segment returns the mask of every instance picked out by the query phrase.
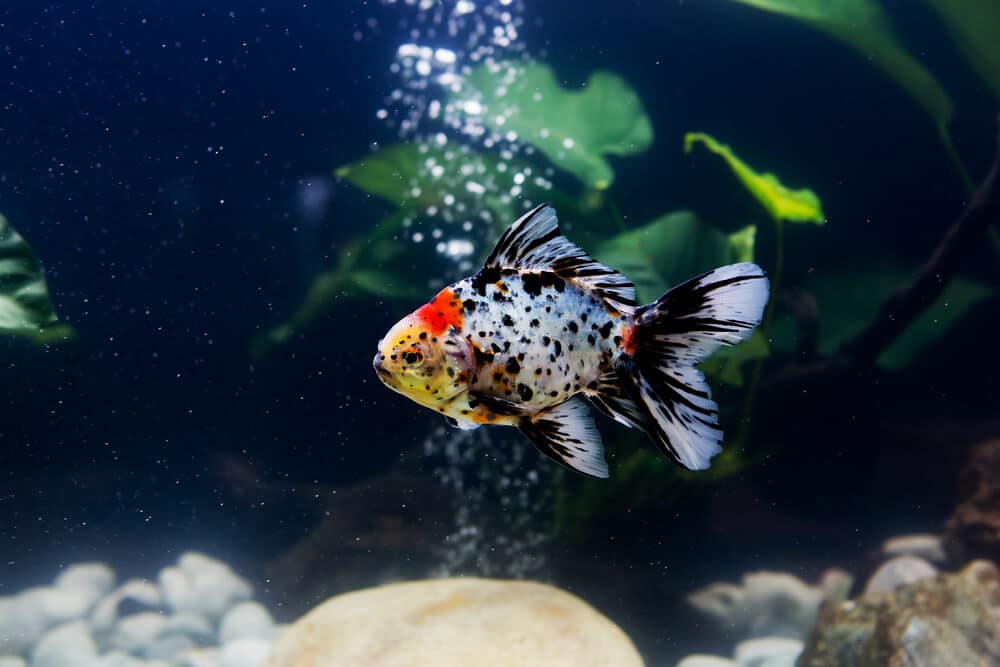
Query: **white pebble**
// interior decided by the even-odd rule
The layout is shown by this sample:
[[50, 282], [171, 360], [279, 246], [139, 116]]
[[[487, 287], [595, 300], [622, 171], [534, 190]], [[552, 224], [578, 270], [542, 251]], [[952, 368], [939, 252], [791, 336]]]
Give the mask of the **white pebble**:
[[159, 608], [162, 604], [162, 597], [158, 587], [150, 581], [143, 579], [130, 579], [99, 601], [92, 612], [90, 618], [91, 625], [95, 632], [102, 633], [109, 633], [119, 616], [119, 607], [121, 603], [128, 600], [151, 609]]
[[116, 578], [113, 570], [107, 564], [96, 562], [75, 564], [65, 569], [54, 581], [57, 588], [77, 590], [89, 597], [90, 605], [94, 604], [108, 593], [114, 586]]
[[150, 659], [171, 662], [176, 660], [178, 656], [192, 649], [196, 646], [194, 641], [188, 637], [183, 635], [171, 635], [163, 637], [159, 637], [153, 640], [143, 651], [145, 656]]
[[225, 644], [220, 651], [220, 667], [261, 667], [269, 655], [271, 647], [271, 642], [255, 638], [244, 638]]
[[209, 643], [215, 634], [213, 626], [203, 616], [190, 612], [185, 612], [168, 617], [166, 625], [159, 632], [159, 637], [180, 636], [185, 636], [200, 644]]
[[211, 621], [217, 621], [231, 606], [251, 598], [253, 589], [248, 582], [234, 573], [225, 563], [196, 552], [187, 552], [180, 557], [177, 567], [164, 569], [159, 576], [160, 586], [167, 604], [176, 612], [195, 612], [201, 614]]
[[118, 649], [132, 653], [138, 653], [151, 643], [156, 638], [167, 623], [167, 619], [164, 615], [153, 612], [143, 612], [122, 617], [114, 627], [108, 640], [110, 648]]
[[101, 656], [97, 663], [101, 667], [149, 667], [149, 663], [144, 660], [135, 657], [127, 653], [119, 651], [115, 651]]
[[58, 627], [46, 633], [39, 641], [33, 650], [31, 663], [32, 667], [95, 667], [98, 657], [96, 644], [90, 634], [87, 624], [82, 621], [76, 621]]
[[257, 602], [244, 602], [235, 606], [226, 613], [221, 622], [219, 633], [219, 643], [225, 644], [238, 639], [252, 637], [271, 640], [274, 635], [274, 628], [272, 616], [267, 609]]
[[738, 643], [735, 650], [735, 658], [740, 667], [794, 667], [797, 659], [804, 647], [803, 642], [796, 639], [781, 637], [763, 637]]
[[178, 667], [220, 667], [218, 650], [214, 648], [210, 649], [194, 649], [183, 654], [179, 659]]
[[727, 658], [717, 656], [702, 654], [696, 654], [684, 657], [676, 667], [739, 667], [737, 663]]
[[35, 644], [46, 628], [45, 618], [40, 609], [27, 603], [18, 596], [0, 598], [0, 652], [12, 654], [23, 654]]
[[22, 604], [38, 610], [42, 614], [46, 627], [51, 627], [82, 618], [89, 610], [93, 603], [92, 597], [84, 591], [46, 587], [34, 587], [26, 590], [17, 596]]
[[872, 574], [865, 587], [865, 593], [874, 593], [891, 591], [899, 587], [919, 581], [923, 579], [936, 576], [937, 572], [935, 567], [920, 557], [909, 555], [902, 555], [894, 558], [884, 563]]

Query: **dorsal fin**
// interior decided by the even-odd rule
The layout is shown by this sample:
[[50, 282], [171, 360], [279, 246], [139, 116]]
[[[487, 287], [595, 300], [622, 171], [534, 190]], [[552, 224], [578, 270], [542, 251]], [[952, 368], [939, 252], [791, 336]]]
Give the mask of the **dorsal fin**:
[[635, 294], [634, 285], [620, 273], [592, 259], [581, 249], [561, 234], [555, 209], [546, 204], [540, 204], [513, 223], [503, 234], [484, 263], [484, 268], [517, 269], [532, 271], [551, 271], [582, 288], [593, 291], [619, 310], [635, 307]]

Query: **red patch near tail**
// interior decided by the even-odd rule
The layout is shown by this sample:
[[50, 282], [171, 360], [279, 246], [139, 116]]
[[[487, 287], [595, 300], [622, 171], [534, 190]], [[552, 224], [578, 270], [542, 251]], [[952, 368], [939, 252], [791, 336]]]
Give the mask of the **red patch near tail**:
[[452, 290], [445, 288], [435, 296], [433, 300], [416, 310], [414, 314], [435, 334], [442, 334], [450, 327], [461, 328], [463, 319], [462, 305]]
[[620, 346], [624, 353], [630, 356], [634, 356], [638, 346], [638, 342], [636, 334], [636, 325], [625, 325], [622, 330], [622, 340]]

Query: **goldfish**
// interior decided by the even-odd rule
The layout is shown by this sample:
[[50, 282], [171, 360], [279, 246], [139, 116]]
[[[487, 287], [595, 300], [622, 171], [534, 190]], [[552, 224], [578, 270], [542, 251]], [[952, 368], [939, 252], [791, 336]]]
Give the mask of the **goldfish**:
[[679, 284], [648, 305], [637, 304], [634, 285], [619, 272], [594, 260], [561, 233], [555, 209], [543, 203], [519, 218], [502, 234], [478, 273], [443, 288], [434, 298], [397, 322], [379, 342], [373, 365], [378, 377], [387, 387], [442, 415], [456, 428], [474, 429], [483, 425], [514, 426], [544, 455], [573, 470], [599, 479], [610, 476], [602, 442], [588, 403], [618, 423], [644, 431], [660, 451], [686, 470], [708, 469], [712, 457], [721, 451], [723, 435], [718, 423], [718, 408], [698, 364], [723, 345], [734, 345], [748, 338], [760, 321], [770, 293], [764, 270], [750, 262], [720, 267]]

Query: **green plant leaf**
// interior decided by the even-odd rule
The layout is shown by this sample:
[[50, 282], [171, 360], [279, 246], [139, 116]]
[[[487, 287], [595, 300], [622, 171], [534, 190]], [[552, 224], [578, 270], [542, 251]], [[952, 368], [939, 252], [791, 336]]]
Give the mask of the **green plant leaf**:
[[495, 231], [513, 221], [523, 210], [522, 201], [541, 201], [554, 192], [548, 180], [540, 176], [537, 168], [514, 156], [503, 157], [493, 152], [478, 152], [465, 145], [439, 145], [432, 142], [421, 141], [401, 143], [380, 148], [364, 158], [335, 170], [336, 176], [411, 213], [426, 217], [447, 214], [453, 217], [461, 210], [468, 217], [483, 216]]
[[607, 265], [616, 269], [636, 283], [639, 300], [647, 303], [657, 298], [672, 286], [706, 271], [737, 261], [732, 243], [729, 237], [701, 221], [691, 211], [678, 211], [663, 216], [644, 226], [621, 233], [607, 240], [596, 248], [595, 257]]
[[71, 327], [59, 322], [51, 303], [48, 290], [40, 264], [23, 238], [12, 228], [4, 217], [0, 214], [0, 333], [27, 337], [39, 343], [58, 342], [73, 337], [75, 333]]
[[930, 6], [937, 11], [956, 45], [962, 53], [970, 66], [976, 72], [998, 100], [1000, 100], [1000, 4], [995, 0], [927, 0]]
[[[951, 146], [946, 131], [953, 112], [953, 104], [948, 94], [934, 76], [910, 54], [898, 38], [885, 12], [875, 0], [729, 0], [766, 11], [788, 16], [830, 35], [853, 49], [895, 81], [919, 104], [932, 119], [943, 139]], [[962, 6], [972, 20], [974, 15], [966, 0], [959, 0], [953, 4]]]
[[[835, 352], [844, 341], [860, 332], [871, 320], [884, 300], [891, 292], [912, 279], [917, 267], [889, 263], [884, 260], [872, 260], [868, 262], [853, 262], [841, 268], [820, 269], [811, 273], [803, 287], [816, 298], [820, 313], [820, 328], [819, 353], [828, 354]], [[935, 303], [911, 324], [909, 328], [878, 358], [878, 364], [884, 368], [898, 369], [906, 366], [952, 327], [972, 307], [990, 294], [990, 289], [963, 278], [954, 278]], [[775, 338], [787, 345], [790, 338], [776, 334]]]
[[499, 133], [515, 132], [520, 140], [534, 146], [556, 165], [576, 176], [588, 187], [605, 190], [614, 181], [614, 172], [604, 155], [627, 156], [645, 151], [652, 143], [654, 131], [637, 93], [619, 75], [606, 71], [595, 71], [581, 91], [569, 91], [560, 86], [551, 68], [538, 63], [508, 61], [479, 65], [468, 75], [460, 91], [450, 95], [449, 103], [454, 110], [480, 121], [487, 127]]
[[690, 153], [695, 143], [701, 143], [709, 150], [722, 157], [738, 178], [776, 221], [784, 220], [792, 222], [811, 222], [822, 225], [825, 221], [820, 200], [812, 190], [806, 189], [792, 190], [783, 185], [773, 173], [758, 173], [734, 154], [728, 146], [719, 142], [709, 135], [698, 132], [685, 134], [684, 146], [685, 152]]

